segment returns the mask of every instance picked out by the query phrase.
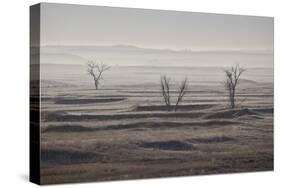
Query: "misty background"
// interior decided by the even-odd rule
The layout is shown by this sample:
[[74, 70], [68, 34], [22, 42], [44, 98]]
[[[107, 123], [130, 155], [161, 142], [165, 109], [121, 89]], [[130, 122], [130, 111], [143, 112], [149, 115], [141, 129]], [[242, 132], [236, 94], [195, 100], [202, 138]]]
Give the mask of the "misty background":
[[106, 74], [104, 82], [112, 86], [118, 78], [118, 84], [158, 83], [160, 74], [167, 74], [172, 76], [176, 79], [188, 75], [191, 82], [202, 83], [211, 82], [221, 82], [224, 77], [223, 69], [238, 64], [248, 69], [244, 75], [245, 79], [263, 82], [273, 82], [273, 63], [274, 59], [273, 46], [273, 18], [267, 17], [213, 14], [173, 11], [119, 8], [93, 6], [41, 3], [41, 37], [40, 60], [42, 65], [41, 74], [43, 80], [62, 81], [66, 83], [84, 82], [89, 83], [91, 79], [86, 72], [86, 65], [89, 60], [93, 60], [112, 66]]

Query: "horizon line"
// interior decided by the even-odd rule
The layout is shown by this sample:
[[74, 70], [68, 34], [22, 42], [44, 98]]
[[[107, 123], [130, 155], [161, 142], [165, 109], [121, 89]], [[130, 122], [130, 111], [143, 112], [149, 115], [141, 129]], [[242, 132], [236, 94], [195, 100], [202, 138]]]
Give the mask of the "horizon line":
[[[216, 49], [212, 48], [208, 49], [201, 49], [203, 50], [197, 49], [183, 48], [179, 49], [167, 48], [162, 48], [144, 47], [136, 45], [128, 44], [117, 44], [107, 45], [83, 44], [68, 44], [64, 45], [58, 44], [43, 44], [45, 45], [40, 45], [40, 47], [122, 47], [133, 48], [141, 50], [154, 50], [163, 51], [182, 52], [246, 52], [250, 53], [257, 52], [261, 52], [274, 53], [274, 49], [265, 49], [267, 48], [261, 49], [240, 49], [236, 48], [230, 49]], [[33, 47], [39, 47], [37, 46], [30, 46]]]

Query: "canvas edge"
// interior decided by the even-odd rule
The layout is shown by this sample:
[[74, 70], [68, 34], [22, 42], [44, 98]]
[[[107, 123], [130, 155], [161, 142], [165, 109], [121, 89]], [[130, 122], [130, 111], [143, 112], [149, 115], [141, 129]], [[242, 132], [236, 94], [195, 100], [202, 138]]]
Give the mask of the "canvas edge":
[[40, 15], [41, 11], [40, 7], [40, 3], [29, 7], [30, 25], [30, 47], [30, 76], [29, 107], [30, 124], [29, 129], [30, 136], [29, 143], [29, 155], [30, 153], [29, 160], [29, 181], [36, 184], [41, 184], [40, 177]]

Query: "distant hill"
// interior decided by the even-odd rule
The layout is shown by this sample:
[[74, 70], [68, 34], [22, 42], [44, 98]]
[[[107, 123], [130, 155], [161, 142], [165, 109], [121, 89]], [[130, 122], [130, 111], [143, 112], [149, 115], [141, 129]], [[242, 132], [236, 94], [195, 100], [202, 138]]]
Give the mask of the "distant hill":
[[273, 67], [273, 53], [270, 51], [245, 51], [241, 50], [209, 51], [177, 50], [171, 49], [162, 49], [144, 48], [131, 45], [113, 45], [111, 46], [45, 46], [41, 47], [41, 59], [42, 63], [69, 64], [85, 64], [89, 60], [94, 60], [111, 65], [130, 66], [183, 66], [228, 67], [236, 63], [238, 63], [245, 67]]
[[62, 46], [51, 45], [42, 47], [43, 53], [44, 51], [49, 52], [60, 52], [58, 51], [65, 52], [69, 52], [79, 50], [94, 50], [101, 51], [99, 50], [106, 51], [133, 51], [144, 52], [173, 53], [235, 53], [266, 54], [270, 54], [274, 53], [270, 50], [200, 50], [193, 50], [189, 49], [181, 50], [168, 49], [154, 48], [145, 48], [132, 45], [125, 45], [121, 44], [119, 45], [107, 45], [109, 46], [103, 45], [96, 45], [88, 46], [90, 45], [82, 46], [78, 45]]

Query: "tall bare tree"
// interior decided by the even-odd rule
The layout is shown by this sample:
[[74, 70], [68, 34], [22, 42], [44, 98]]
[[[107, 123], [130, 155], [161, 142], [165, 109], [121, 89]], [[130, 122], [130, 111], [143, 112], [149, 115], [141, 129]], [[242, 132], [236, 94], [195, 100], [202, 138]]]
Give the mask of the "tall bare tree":
[[166, 105], [168, 108], [169, 111], [170, 109], [170, 78], [169, 78], [165, 75], [163, 76], [161, 76], [161, 89], [162, 95], [164, 99], [164, 101]]
[[181, 83], [180, 87], [178, 92], [179, 92], [178, 98], [175, 106], [175, 110], [176, 112], [179, 104], [182, 100], [184, 96], [187, 92], [188, 85], [188, 81], [187, 76]]
[[234, 66], [233, 65], [230, 69], [224, 70], [224, 71], [226, 75], [225, 87], [228, 92], [229, 98], [230, 107], [233, 108], [235, 108], [235, 104], [236, 90], [237, 85], [239, 81], [240, 77], [245, 70], [245, 69], [241, 67], [238, 65]]
[[98, 90], [100, 83], [101, 80], [103, 79], [102, 74], [106, 71], [110, 69], [110, 66], [107, 65], [102, 63], [98, 63], [93, 61], [89, 61], [88, 66], [88, 70], [86, 71], [90, 74], [89, 75], [93, 77], [95, 86], [95, 89]]

